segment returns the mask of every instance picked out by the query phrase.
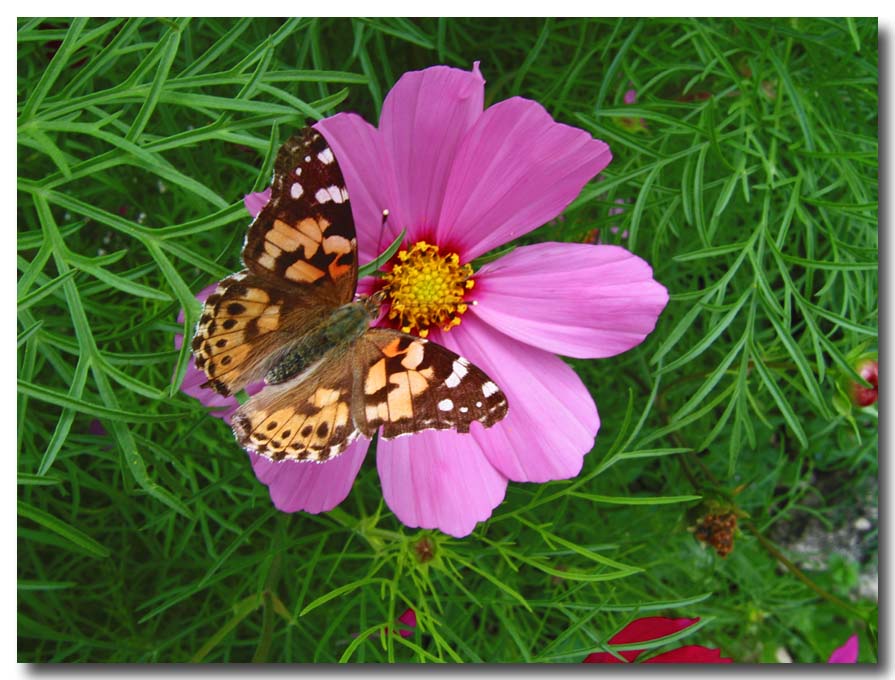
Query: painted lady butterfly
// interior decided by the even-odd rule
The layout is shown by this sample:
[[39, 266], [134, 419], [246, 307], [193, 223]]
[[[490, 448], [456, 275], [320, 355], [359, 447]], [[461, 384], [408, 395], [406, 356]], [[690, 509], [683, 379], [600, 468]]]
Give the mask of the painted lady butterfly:
[[358, 274], [356, 234], [342, 172], [325, 139], [310, 126], [281, 146], [276, 160], [271, 199], [249, 228], [242, 256], [246, 269], [224, 279], [206, 302], [192, 343], [196, 366], [208, 376], [207, 386], [226, 396], [264, 378], [267, 386], [241, 406], [231, 420], [235, 436], [242, 447], [273, 459], [325, 461], [339, 454], [360, 435], [372, 437], [381, 426], [381, 437], [390, 438], [427, 429], [451, 429], [467, 433], [473, 420], [489, 428], [507, 414], [507, 401], [502, 391], [479, 369], [443, 346], [395, 330], [369, 327], [379, 314], [382, 293], [354, 300]]

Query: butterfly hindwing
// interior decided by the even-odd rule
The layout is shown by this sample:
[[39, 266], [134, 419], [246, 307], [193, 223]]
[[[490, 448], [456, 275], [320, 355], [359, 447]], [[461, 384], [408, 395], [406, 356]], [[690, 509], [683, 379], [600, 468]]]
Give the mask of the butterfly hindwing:
[[266, 276], [304, 288], [308, 292], [322, 289], [337, 305], [349, 302], [353, 297], [357, 279], [357, 247], [353, 218], [343, 175], [326, 140], [314, 128], [308, 127], [285, 142], [277, 155], [270, 199], [250, 227], [243, 252], [243, 259], [248, 269], [259, 276]]
[[362, 364], [355, 372], [363, 376], [363, 383], [355, 385], [355, 421], [362, 432], [370, 436], [380, 427], [382, 436], [388, 439], [426, 429], [454, 429], [462, 433], [468, 432], [472, 422], [478, 422], [488, 428], [506, 416], [507, 402], [504, 394], [485, 373], [462, 357], [442, 346], [411, 335], [388, 329], [372, 328], [359, 341], [355, 361]]
[[276, 460], [293, 460], [322, 462], [342, 452], [359, 434], [350, 414], [350, 401], [353, 379], [349, 363], [330, 356], [324, 358], [309, 376], [301, 376], [283, 384], [268, 386], [240, 407], [232, 419], [233, 430], [238, 442], [246, 449]]

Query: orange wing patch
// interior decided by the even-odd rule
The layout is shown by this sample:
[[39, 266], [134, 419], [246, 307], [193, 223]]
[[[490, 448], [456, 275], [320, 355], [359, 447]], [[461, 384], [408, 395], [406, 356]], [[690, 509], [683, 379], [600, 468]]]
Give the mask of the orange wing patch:
[[197, 368], [203, 371], [209, 380], [205, 385], [225, 395], [229, 395], [261, 377], [261, 359], [254, 350], [259, 339], [267, 334], [280, 329], [282, 324], [282, 298], [259, 287], [260, 281], [246, 272], [239, 272], [221, 282], [215, 291], [206, 301], [191, 345]]
[[359, 434], [352, 420], [349, 403], [351, 375], [342, 366], [333, 377], [334, 387], [318, 386], [300, 382], [268, 387], [240, 408], [231, 420], [238, 442], [247, 449], [276, 460], [323, 461], [342, 452]]
[[340, 305], [350, 302], [353, 297], [357, 273], [355, 229], [344, 178], [326, 141], [314, 129], [308, 128], [303, 133], [290, 138], [281, 148], [276, 161], [271, 197], [250, 227], [243, 253], [243, 260], [251, 271], [261, 276], [272, 276], [294, 286], [310, 286], [325, 292], [326, 299]]
[[362, 410], [360, 403], [355, 405], [355, 421], [363, 435], [372, 436], [380, 426], [382, 437], [389, 438], [426, 429], [454, 429], [460, 432], [468, 432], [473, 421], [489, 428], [507, 414], [507, 402], [503, 393], [482, 371], [460, 356], [437, 344], [392, 330], [370, 328], [360, 342], [361, 348], [357, 360], [366, 362], [356, 370], [364, 374], [364, 382], [355, 389], [363, 389]]

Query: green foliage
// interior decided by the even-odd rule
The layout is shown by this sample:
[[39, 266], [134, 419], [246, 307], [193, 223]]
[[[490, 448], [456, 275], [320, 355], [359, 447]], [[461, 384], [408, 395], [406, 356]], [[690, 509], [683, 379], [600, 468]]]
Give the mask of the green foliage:
[[[807, 521], [831, 533], [876, 504], [877, 408], [846, 409], [839, 380], [857, 380], [850, 358], [877, 345], [878, 66], [876, 20], [355, 19], [20, 19], [18, 23], [18, 627], [20, 661], [579, 662], [632, 619], [650, 615], [703, 617], [684, 643], [717, 646], [736, 661], [773, 661], [779, 647], [801, 662], [821, 662], [854, 631], [861, 635], [861, 661], [876, 660], [876, 602], [855, 595], [861, 570], [876, 563], [876, 531], [863, 537], [861, 558], [840, 554], [821, 568], [806, 567], [792, 546]], [[403, 72], [440, 63], [466, 68], [481, 59], [488, 104], [517, 94], [540, 101], [559, 121], [584, 128], [611, 145], [614, 161], [564, 213], [524, 241], [600, 239], [623, 245], [650, 261], [672, 299], [647, 342], [616, 359], [572, 362], [599, 405], [602, 430], [579, 478], [539, 485], [511, 484], [505, 502], [465, 540], [404, 528], [384, 506], [374, 467], [367, 463], [347, 501], [321, 516], [278, 513], [224, 424], [177, 389], [189, 362], [188, 343], [175, 350], [174, 335], [191, 333], [198, 311], [193, 294], [234, 269], [248, 220], [241, 197], [267, 185], [277, 144], [306, 120], [352, 109], [374, 121], [387, 91]], [[724, 560], [695, 540], [691, 530], [710, 502], [738, 509], [736, 549]], [[409, 638], [387, 632], [408, 606], [416, 611], [419, 625]], [[623, 103], [627, 89], [637, 90], [636, 104]], [[422, 562], [420, 540], [434, 556]]]

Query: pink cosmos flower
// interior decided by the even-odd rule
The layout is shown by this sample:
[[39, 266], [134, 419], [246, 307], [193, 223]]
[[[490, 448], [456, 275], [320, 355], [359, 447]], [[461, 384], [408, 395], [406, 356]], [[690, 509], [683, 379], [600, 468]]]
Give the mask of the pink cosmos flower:
[[[699, 619], [652, 617], [646, 617], [634, 620], [609, 640], [608, 645], [625, 645], [642, 642], [647, 642], [674, 634], [689, 627], [699, 621]], [[732, 663], [732, 659], [722, 657], [720, 650], [696, 645], [689, 645], [668, 651], [643, 661], [642, 663]], [[583, 663], [624, 663], [608, 652], [597, 652], [589, 655], [584, 659]], [[618, 652], [628, 663], [634, 662], [646, 650], [634, 650]]]
[[[668, 299], [667, 290], [653, 279], [650, 265], [621, 247], [549, 242], [521, 247], [473, 272], [469, 262], [555, 218], [612, 159], [607, 145], [581, 130], [558, 123], [535, 101], [514, 97], [483, 110], [484, 81], [476, 64], [471, 72], [440, 66], [404, 74], [385, 98], [378, 130], [355, 114], [341, 113], [315, 124], [331, 145], [345, 177], [355, 219], [360, 263], [369, 262], [406, 228], [403, 250], [385, 267], [392, 286], [383, 322], [430, 338], [465, 357], [485, 371], [504, 391], [510, 404], [507, 418], [487, 430], [474, 424], [470, 434], [433, 430], [377, 443], [377, 467], [386, 503], [405, 526], [437, 529], [457, 537], [465, 536], [503, 500], [508, 481], [537, 482], [575, 477], [593, 444], [600, 422], [593, 399], [576, 373], [553, 353], [582, 358], [610, 357], [637, 345], [651, 332]], [[331, 510], [347, 496], [370, 443], [361, 438], [335, 459], [321, 464], [277, 462], [251, 453], [253, 468], [279, 510], [316, 512]], [[407, 282], [423, 270], [435, 277], [452, 295], [419, 301], [420, 292]], [[246, 207], [256, 215], [268, 198], [261, 193], [246, 197]], [[369, 276], [359, 282], [358, 293], [367, 294], [383, 284]]]
[[827, 664], [850, 664], [857, 663], [859, 647], [858, 635], [851, 635], [843, 645], [835, 649], [828, 660]]

